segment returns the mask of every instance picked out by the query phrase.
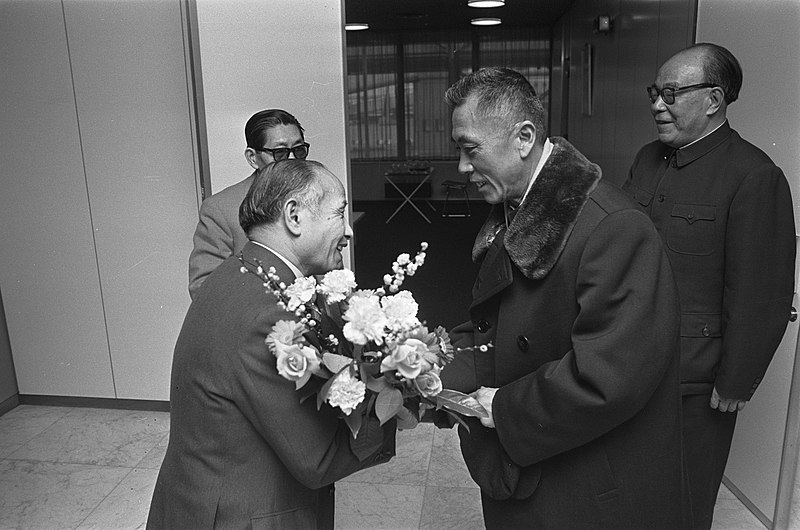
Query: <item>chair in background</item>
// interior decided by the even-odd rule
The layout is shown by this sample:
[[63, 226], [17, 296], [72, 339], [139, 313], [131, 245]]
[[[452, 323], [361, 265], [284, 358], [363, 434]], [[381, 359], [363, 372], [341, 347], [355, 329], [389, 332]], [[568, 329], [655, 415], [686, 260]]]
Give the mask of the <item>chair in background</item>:
[[[467, 189], [470, 183], [468, 179], [462, 180], [446, 180], [441, 183], [446, 189], [446, 193], [444, 206], [442, 210], [442, 217], [470, 217], [471, 215], [469, 194]], [[463, 193], [466, 203], [466, 211], [453, 212], [448, 210], [449, 201], [451, 196], [451, 192], [456, 192]]]

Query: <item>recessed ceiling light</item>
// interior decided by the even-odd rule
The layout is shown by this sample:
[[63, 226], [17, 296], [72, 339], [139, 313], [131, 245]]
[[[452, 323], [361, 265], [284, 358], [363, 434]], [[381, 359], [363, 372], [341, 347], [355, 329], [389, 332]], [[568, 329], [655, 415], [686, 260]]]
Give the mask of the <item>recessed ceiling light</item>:
[[366, 23], [347, 23], [344, 28], [348, 31], [352, 31], [365, 30], [369, 28], [369, 25]]
[[505, 0], [468, 0], [468, 7], [481, 8], [490, 8], [501, 7], [505, 5]]
[[475, 18], [471, 20], [471, 25], [482, 26], [489, 26], [498, 25], [502, 23], [501, 18]]

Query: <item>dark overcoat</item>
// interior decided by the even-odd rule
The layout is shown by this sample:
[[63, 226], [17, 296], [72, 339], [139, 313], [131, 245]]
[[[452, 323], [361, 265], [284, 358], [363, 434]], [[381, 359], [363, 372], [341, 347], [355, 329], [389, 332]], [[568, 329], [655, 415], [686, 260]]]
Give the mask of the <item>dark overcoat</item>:
[[462, 451], [471, 474], [481, 488], [486, 528], [602, 528], [673, 529], [685, 526], [688, 511], [682, 466], [678, 372], [678, 301], [674, 281], [660, 240], [650, 220], [618, 189], [600, 179], [600, 170], [563, 139], [555, 138], [554, 149], [507, 229], [501, 207], [495, 208], [477, 238], [472, 257], [483, 262], [474, 286], [470, 321], [452, 331], [456, 346], [492, 344], [491, 348], [462, 352], [443, 370], [443, 386], [469, 392], [481, 386], [499, 387], [492, 404], [496, 429], [483, 428], [478, 421], [470, 421], [470, 432], [460, 428]]
[[148, 528], [180, 529], [229, 528], [317, 529], [333, 527], [333, 482], [363, 468], [388, 460], [394, 453], [394, 429], [381, 429], [375, 419], [366, 422], [355, 441], [345, 423], [327, 403], [318, 411], [314, 397], [301, 402], [294, 383], [277, 374], [275, 358], [263, 341], [277, 320], [289, 320], [294, 316], [278, 307], [274, 295], [267, 293], [259, 276], [239, 270], [255, 271], [260, 263], [266, 271], [271, 265], [288, 285], [295, 276], [276, 255], [249, 241], [242, 250], [242, 261], [231, 256], [209, 276], [190, 307], [176, 345], [171, 376], [171, 418], [169, 444], [157, 480], [147, 523]]

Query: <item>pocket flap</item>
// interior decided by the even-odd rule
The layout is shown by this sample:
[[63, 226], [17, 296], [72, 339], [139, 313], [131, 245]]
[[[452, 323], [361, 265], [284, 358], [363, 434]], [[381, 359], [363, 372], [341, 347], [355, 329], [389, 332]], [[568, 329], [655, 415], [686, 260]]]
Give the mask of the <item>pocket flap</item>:
[[675, 204], [672, 211], [672, 216], [682, 218], [691, 224], [698, 220], [715, 221], [716, 206], [681, 204]]
[[653, 197], [653, 193], [647, 191], [632, 184], [627, 184], [624, 189], [633, 199], [635, 201], [643, 207], [647, 207], [652, 201]]
[[717, 313], [710, 314], [706, 313], [683, 313], [681, 316], [681, 337], [709, 338], [722, 336], [721, 326], [722, 320], [721, 314]]

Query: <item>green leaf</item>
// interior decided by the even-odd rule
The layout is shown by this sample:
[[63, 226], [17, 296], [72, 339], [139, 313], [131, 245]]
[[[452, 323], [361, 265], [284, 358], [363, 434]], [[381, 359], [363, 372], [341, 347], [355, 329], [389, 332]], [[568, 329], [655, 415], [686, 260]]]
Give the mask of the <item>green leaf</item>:
[[346, 356], [341, 355], [328, 352], [325, 352], [322, 357], [323, 364], [333, 373], [337, 374], [345, 367], [354, 361], [354, 360]]
[[481, 418], [489, 418], [488, 413], [482, 405], [473, 397], [454, 390], [443, 389], [435, 398], [437, 405], [466, 416]]
[[320, 389], [317, 394], [317, 405], [318, 411], [322, 405], [327, 399], [329, 394], [330, 388], [335, 378], [331, 377], [324, 383]]
[[356, 414], [354, 410], [354, 412], [344, 417], [345, 422], [349, 428], [354, 438], [356, 438], [358, 434], [362, 424], [362, 414]]
[[378, 394], [375, 405], [375, 411], [381, 425], [396, 415], [397, 415], [399, 410], [403, 408], [403, 401], [401, 392], [399, 390], [392, 388], [388, 388]]
[[388, 383], [384, 377], [374, 378], [370, 376], [366, 375], [362, 373], [362, 379], [365, 383], [368, 389], [376, 393], [379, 393], [392, 388], [392, 386]]
[[401, 407], [398, 411], [396, 415], [397, 421], [397, 429], [412, 429], [416, 427], [419, 422], [415, 415], [405, 407]]

